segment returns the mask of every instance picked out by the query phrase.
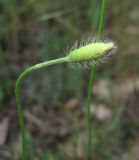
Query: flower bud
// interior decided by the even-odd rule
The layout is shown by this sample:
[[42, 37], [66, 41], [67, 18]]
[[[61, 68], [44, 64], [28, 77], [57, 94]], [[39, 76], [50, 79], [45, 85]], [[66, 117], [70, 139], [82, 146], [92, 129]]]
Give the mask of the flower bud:
[[108, 55], [113, 51], [117, 48], [116, 47], [114, 43], [112, 42], [102, 43], [104, 42], [98, 42], [94, 43], [88, 44], [77, 49], [76, 49], [70, 53], [69, 53], [68, 57], [67, 55], [69, 61], [72, 62], [81, 62], [96, 61]]

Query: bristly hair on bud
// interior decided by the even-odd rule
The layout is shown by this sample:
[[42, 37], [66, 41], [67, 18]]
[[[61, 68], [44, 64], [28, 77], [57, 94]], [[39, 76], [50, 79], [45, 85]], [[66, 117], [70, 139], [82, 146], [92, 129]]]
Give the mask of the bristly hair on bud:
[[90, 41], [85, 41], [80, 43], [82, 44], [78, 45], [77, 41], [76, 41], [74, 46], [71, 49], [69, 54], [67, 55], [68, 61], [74, 64], [76, 64], [80, 66], [84, 66], [85, 68], [89, 68], [94, 64], [104, 63], [115, 50], [117, 48], [114, 42], [107, 40], [102, 41], [92, 40], [88, 40]]

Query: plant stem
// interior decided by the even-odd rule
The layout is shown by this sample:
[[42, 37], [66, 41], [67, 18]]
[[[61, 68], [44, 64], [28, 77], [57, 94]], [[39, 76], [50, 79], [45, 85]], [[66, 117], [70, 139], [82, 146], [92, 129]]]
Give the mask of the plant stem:
[[91, 158], [92, 144], [92, 127], [91, 110], [92, 94], [92, 90], [94, 82], [96, 71], [96, 64], [95, 64], [92, 69], [90, 75], [89, 85], [88, 90], [87, 105], [87, 111], [86, 116], [87, 124], [88, 138], [87, 155], [86, 159], [89, 160]]
[[98, 33], [98, 39], [102, 39], [103, 37], [105, 25], [106, 16], [108, 3], [108, 0], [103, 0], [102, 5], [101, 13], [100, 18], [99, 26]]
[[[97, 65], [93, 65], [90, 75], [88, 90], [87, 105], [87, 110], [86, 117], [87, 123], [88, 139], [87, 150], [87, 154], [86, 159], [88, 160], [91, 158], [92, 152], [91, 154], [92, 148], [92, 127], [91, 123], [92, 125], [91, 118], [91, 109], [92, 97], [92, 93], [94, 81], [97, 67], [95, 66]], [[101, 11], [99, 26], [98, 34], [97, 38], [98, 40], [102, 39], [104, 31], [105, 22], [105, 18], [107, 9], [108, 0], [103, 0]]]
[[27, 75], [33, 71], [47, 66], [56, 64], [61, 63], [67, 62], [68, 61], [67, 57], [62, 57], [64, 58], [55, 59], [57, 60], [52, 60], [38, 64], [35, 65], [28, 68], [23, 72], [20, 75], [16, 82], [16, 90], [15, 88], [16, 102], [18, 111], [19, 121], [21, 133], [22, 143], [22, 156], [23, 158], [21, 159], [26, 160], [27, 155], [26, 152], [25, 137], [25, 126], [23, 113], [23, 109], [21, 103], [21, 95], [20, 97], [21, 91], [21, 83]]

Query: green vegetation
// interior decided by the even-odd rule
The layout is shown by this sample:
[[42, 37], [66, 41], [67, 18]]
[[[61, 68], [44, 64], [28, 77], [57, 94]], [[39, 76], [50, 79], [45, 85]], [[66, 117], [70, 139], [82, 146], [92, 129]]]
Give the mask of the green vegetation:
[[20, 126], [21, 130], [22, 140], [22, 146], [23, 160], [26, 160], [26, 153], [25, 136], [25, 127], [23, 115], [23, 110], [22, 108], [20, 95], [21, 93], [21, 83], [27, 75], [33, 71], [52, 65], [57, 64], [68, 62], [80, 63], [80, 62], [84, 63], [87, 62], [87, 63], [96, 61], [95, 64], [98, 60], [99, 62], [99, 59], [104, 57], [108, 55], [110, 50], [110, 53], [115, 47], [113, 43], [91, 43], [93, 44], [88, 44], [83, 47], [76, 49], [70, 53], [65, 57], [53, 60], [52, 60], [37, 64], [26, 69], [24, 72], [20, 74], [19, 78], [17, 79], [15, 92], [16, 96], [16, 100], [19, 117]]
[[[87, 160], [91, 158], [92, 154], [92, 127], [93, 129], [92, 124], [91, 111], [92, 95], [92, 90], [95, 77], [96, 72], [96, 68], [97, 68], [95, 64], [92, 68], [90, 75], [90, 78], [88, 90], [87, 106], [87, 121], [88, 137], [88, 143], [87, 156]], [[101, 41], [102, 39], [103, 41], [103, 37], [105, 22], [105, 15], [106, 17], [107, 6], [108, 0], [103, 0], [101, 12], [99, 27], [97, 39]]]
[[134, 159], [138, 159], [138, 149], [139, 143], [138, 139], [139, 119], [139, 109], [138, 105], [139, 89], [138, 85], [139, 79], [138, 47], [139, 27], [139, 16], [138, 12], [139, 8], [139, 3], [137, 0], [129, 1], [125, 0], [121, 1], [87, 0], [88, 1], [80, 0], [19, 0], [0, 0], [0, 112], [0, 159], [7, 160], [23, 160], [21, 148], [22, 144], [21, 140], [22, 138], [18, 121], [18, 116], [15, 98], [15, 89], [17, 77], [30, 66], [43, 62], [66, 56], [76, 48], [80, 48], [80, 40], [83, 47], [86, 42], [91, 42], [95, 39], [110, 39], [118, 46], [116, 54], [105, 59], [106, 63], [96, 66], [94, 65], [93, 70], [88, 70], [92, 63], [65, 63], [42, 68], [34, 73], [28, 75], [21, 85], [21, 99], [23, 107], [23, 112], [19, 114], [24, 115], [25, 126], [21, 126], [25, 130], [24, 137], [26, 160], [59, 160], [63, 159], [74, 160], [115, 160], [119, 159], [123, 160]]

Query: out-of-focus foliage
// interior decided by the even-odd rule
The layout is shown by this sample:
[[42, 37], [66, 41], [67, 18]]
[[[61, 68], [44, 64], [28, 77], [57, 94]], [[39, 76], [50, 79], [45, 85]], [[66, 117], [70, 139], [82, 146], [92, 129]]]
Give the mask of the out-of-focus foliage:
[[[10, 153], [14, 152], [19, 157], [17, 146], [20, 144], [18, 127], [14, 92], [15, 82], [19, 74], [27, 67], [40, 62], [61, 57], [68, 53], [76, 40], [85, 39], [96, 36], [98, 28], [98, 22], [102, 0], [46, 0], [0, 0], [0, 112], [0, 118], [3, 119], [6, 115], [10, 119], [7, 139], [4, 145], [9, 149], [6, 153]], [[109, 1], [108, 13], [106, 19], [106, 25], [105, 36], [115, 41], [118, 47], [117, 52], [107, 64], [101, 64], [98, 68], [95, 86], [92, 114], [92, 124], [94, 128], [93, 137], [93, 159], [113, 160], [118, 159], [135, 159], [134, 152], [138, 153], [139, 148], [133, 146], [139, 146], [138, 138], [139, 121], [138, 117], [139, 111], [139, 76], [139, 62], [138, 64], [139, 54], [138, 40], [139, 34], [139, 16], [138, 12], [139, 8], [139, 1], [135, 0], [131, 1], [124, 0], [120, 1], [113, 0]], [[29, 154], [29, 158], [38, 157], [43, 160], [68, 159], [84, 159], [84, 150], [86, 143], [86, 128], [84, 120], [87, 88], [88, 84], [88, 71], [71, 67], [71, 63], [69, 66], [63, 64], [41, 70], [28, 76], [22, 85], [22, 99], [25, 110], [26, 129], [32, 133], [27, 135], [27, 139]], [[0, 148], [0, 158], [2, 157]]]

